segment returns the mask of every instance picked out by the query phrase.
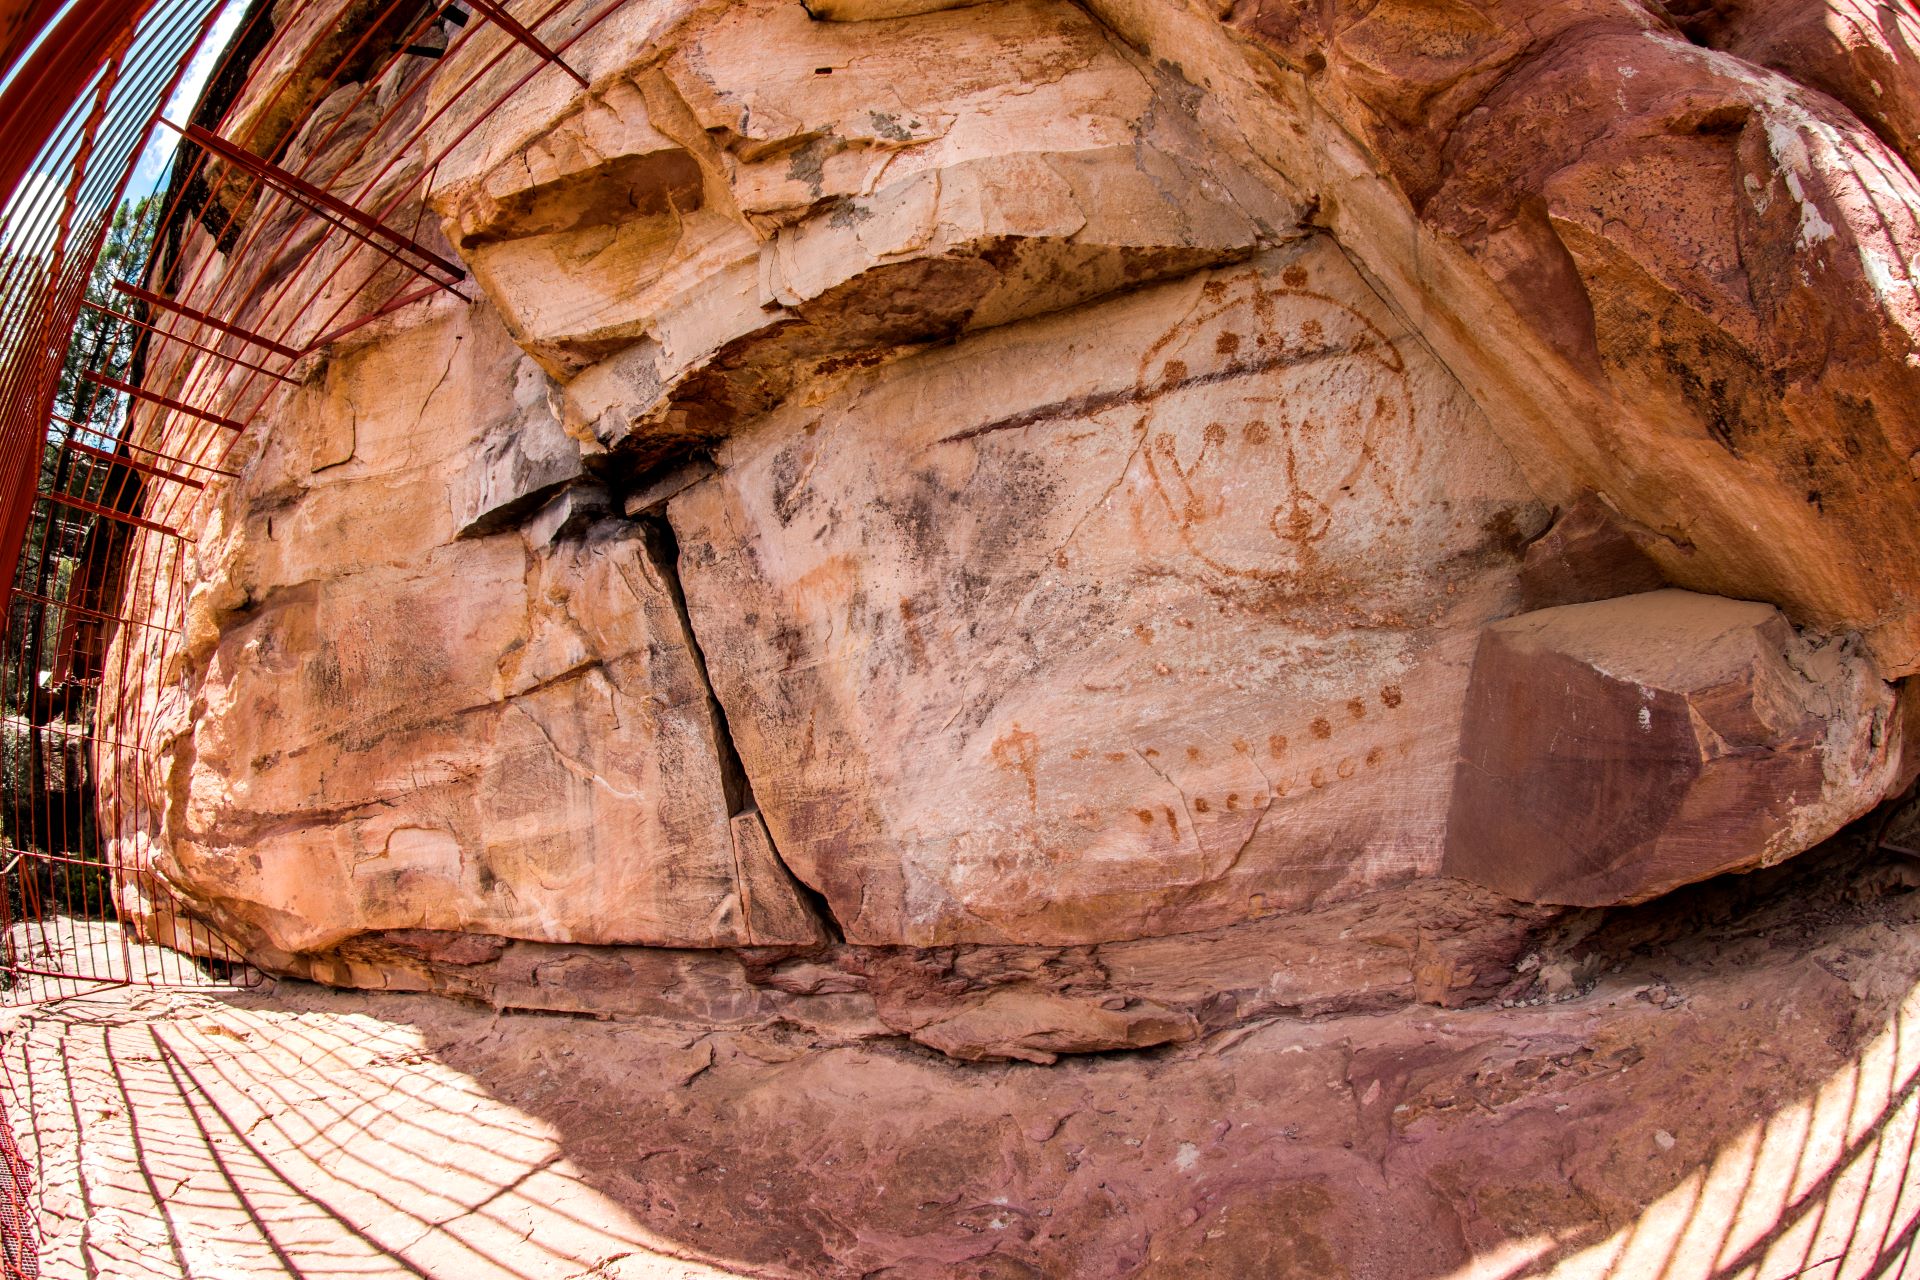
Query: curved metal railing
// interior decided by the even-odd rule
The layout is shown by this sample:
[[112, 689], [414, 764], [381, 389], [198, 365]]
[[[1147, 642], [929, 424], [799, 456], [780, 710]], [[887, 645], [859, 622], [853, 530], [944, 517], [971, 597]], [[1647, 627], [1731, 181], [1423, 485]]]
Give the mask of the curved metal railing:
[[[332, 342], [371, 320], [443, 291], [464, 293], [464, 273], [428, 211], [437, 164], [536, 75], [574, 73], [564, 52], [626, 3], [619, 0], [408, 0], [80, 0], [97, 5], [84, 20], [70, 7], [15, 73], [53, 47], [69, 49], [66, 111], [22, 176], [0, 226], [0, 555], [14, 562], [0, 675], [0, 999], [66, 994], [89, 982], [180, 982], [239, 961], [225, 941], [176, 902], [164, 883], [166, 780], [159, 760], [183, 713], [161, 696], [183, 659], [194, 540], [206, 512]], [[116, 919], [171, 950], [171, 959], [137, 964]], [[118, 34], [96, 30], [120, 3]]]

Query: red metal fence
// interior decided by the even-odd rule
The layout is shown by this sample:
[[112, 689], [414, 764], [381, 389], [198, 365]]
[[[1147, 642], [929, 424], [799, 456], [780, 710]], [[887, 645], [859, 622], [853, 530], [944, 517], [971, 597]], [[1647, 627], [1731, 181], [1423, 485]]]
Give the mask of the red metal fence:
[[[0, 958], [8, 994], [65, 995], [90, 982], [127, 980], [128, 945], [80, 922], [111, 917], [115, 887], [92, 811], [102, 737], [90, 721], [116, 603], [106, 598], [112, 581], [80, 571], [84, 563], [110, 560], [117, 538], [106, 530], [128, 516], [127, 470], [115, 460], [125, 424], [83, 375], [103, 366], [128, 367], [136, 350], [116, 322], [82, 322], [103, 250], [117, 239], [122, 270], [135, 271], [143, 227], [115, 221], [152, 125], [209, 29], [218, 0], [116, 0], [70, 7], [46, 32], [0, 98], [20, 105], [25, 129], [8, 133], [15, 186], [0, 228], [0, 554], [13, 563], [0, 664], [0, 920], [6, 927]], [[55, 121], [37, 151], [25, 151], [33, 130], [49, 117]]]
[[[564, 74], [585, 85], [566, 52], [626, 0], [251, 0], [221, 53], [210, 45], [222, 0], [0, 0], [0, 57], [12, 58], [0, 98], [0, 472], [0, 561], [16, 567], [0, 596], [0, 1002], [62, 997], [102, 983], [171, 985], [243, 977], [248, 971], [228, 941], [174, 898], [165, 883], [167, 779], [157, 776], [168, 734], [182, 732], [179, 709], [158, 711], [184, 655], [195, 542], [209, 507], [244, 464], [324, 347], [371, 320], [440, 293], [468, 295], [463, 271], [426, 207], [438, 162], [534, 76]], [[24, 1172], [0, 1117], [0, 1278], [36, 1275]], [[160, 191], [129, 190], [142, 154], [176, 134], [179, 147]], [[208, 77], [199, 104], [173, 102], [191, 65]]]
[[[520, 0], [322, 0], [249, 6], [197, 110], [165, 104], [215, 19], [220, 0], [115, 1], [59, 20], [18, 73], [63, 86], [68, 109], [23, 176], [0, 233], [0, 555], [15, 562], [0, 669], [0, 984], [38, 996], [68, 994], [82, 981], [182, 981], [238, 963], [225, 939], [178, 904], [165, 885], [165, 780], [156, 776], [157, 736], [181, 730], [156, 718], [157, 696], [183, 660], [195, 531], [323, 347], [373, 319], [442, 292], [467, 297], [464, 272], [426, 208], [438, 162], [523, 86], [542, 73], [582, 80], [565, 53], [625, 0]], [[164, 192], [128, 202], [128, 178], [143, 147], [178, 134], [180, 147]], [[126, 938], [108, 942], [84, 920], [132, 920], [143, 940], [171, 945], [174, 959], [135, 965]]]

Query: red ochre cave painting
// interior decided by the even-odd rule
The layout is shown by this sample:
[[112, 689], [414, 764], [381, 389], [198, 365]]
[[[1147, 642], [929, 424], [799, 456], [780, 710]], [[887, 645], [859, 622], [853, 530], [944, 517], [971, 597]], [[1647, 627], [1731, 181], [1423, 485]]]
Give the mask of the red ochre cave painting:
[[[1283, 275], [1284, 287], [1270, 288], [1254, 275], [1204, 285], [1201, 308], [1157, 338], [1140, 360], [1138, 392], [1145, 406], [1135, 426], [1151, 488], [1186, 549], [1219, 574], [1297, 589], [1325, 586], [1320, 547], [1345, 509], [1370, 500], [1397, 510], [1400, 503], [1382, 453], [1411, 445], [1412, 399], [1405, 363], [1387, 335], [1357, 311], [1307, 287], [1306, 269], [1295, 265]], [[1278, 502], [1272, 501], [1275, 477], [1285, 489]]]
[[[1261, 809], [1298, 791], [1316, 792], [1386, 763], [1393, 756], [1407, 756], [1413, 747], [1411, 737], [1377, 742], [1342, 753], [1336, 761], [1298, 765], [1298, 772], [1289, 772], [1295, 741], [1308, 745], [1333, 740], [1341, 730], [1369, 720], [1368, 700], [1358, 697], [1341, 700], [1288, 733], [1270, 732], [1261, 744], [1238, 737], [1229, 744], [1234, 755], [1267, 761], [1257, 766], [1266, 783], [1267, 796], [1228, 790], [1217, 796], [1204, 794], [1187, 796], [1191, 821]], [[1042, 739], [1016, 723], [992, 742], [989, 753], [996, 768], [1017, 775], [1025, 787], [1029, 812], [1039, 814]], [[1183, 835], [1176, 810], [1167, 804], [1143, 805], [1130, 810], [1144, 835], [1164, 823], [1170, 839], [1180, 840]], [[1160, 750], [1152, 746], [1135, 750], [1098, 752], [1107, 764], [1118, 765], [1138, 761], [1164, 776]], [[1404, 694], [1397, 685], [1385, 685], [1375, 695], [1379, 708], [1391, 713], [1404, 705]], [[1083, 804], [1068, 815], [1078, 826], [1099, 826], [1101, 813]], [[1206, 748], [1189, 744], [1184, 751], [1187, 766], [1204, 766], [1207, 762]], [[1073, 762], [1091, 761], [1097, 753], [1094, 747], [1080, 744], [1066, 753]]]
[[[945, 443], [1131, 404], [1135, 445], [1125, 466], [1144, 502], [1136, 517], [1163, 512], [1181, 547], [1214, 572], [1290, 598], [1317, 597], [1337, 602], [1354, 590], [1328, 540], [1394, 520], [1405, 504], [1394, 481], [1419, 461], [1409, 371], [1386, 333], [1354, 309], [1308, 287], [1308, 272], [1296, 264], [1276, 287], [1252, 272], [1204, 284], [1194, 309], [1142, 352], [1133, 388], [1039, 409], [950, 435]], [[1045, 867], [1053, 897], [1112, 890], [1113, 856], [1138, 841], [1187, 849], [1205, 881], [1223, 870], [1277, 801], [1306, 799], [1412, 753], [1417, 736], [1406, 732], [1401, 688], [1390, 684], [1299, 714], [1299, 723], [1206, 746], [1109, 748], [1086, 743], [1051, 746], [1033, 729], [1014, 723], [989, 744], [990, 762], [1012, 783], [1031, 822], [1014, 822], [996, 839], [977, 832], [955, 844], [951, 865], [1000, 877]], [[1078, 767], [1146, 767], [1168, 785], [1103, 811], [1084, 802], [1050, 813], [1046, 774]], [[967, 910], [991, 912], [998, 893], [972, 880]], [[1079, 864], [1091, 880], [1072, 889], [1058, 875]], [[1134, 631], [1151, 644], [1146, 623]]]
[[[990, 761], [1016, 789], [1018, 809], [1001, 821], [950, 832], [940, 839], [937, 859], [907, 858], [919, 868], [918, 892], [935, 892], [942, 907], [1020, 936], [1041, 917], [1111, 910], [1126, 913], [1135, 893], [1162, 893], [1169, 884], [1219, 887], [1263, 829], [1281, 838], [1248, 868], [1262, 868], [1263, 886], [1242, 903], [1249, 919], [1288, 909], [1316, 895], [1321, 879], [1340, 870], [1324, 861], [1337, 851], [1287, 839], [1268, 825], [1277, 803], [1308, 803], [1349, 780], [1411, 755], [1419, 735], [1399, 713], [1409, 705], [1399, 685], [1384, 685], [1306, 712], [1280, 732], [1116, 751], [1087, 743], [1049, 745], [1043, 732], [1011, 724], [991, 743]], [[1072, 783], [1070, 770], [1141, 767], [1155, 774], [1167, 787], [1149, 786], [1104, 805], [1090, 804]]]

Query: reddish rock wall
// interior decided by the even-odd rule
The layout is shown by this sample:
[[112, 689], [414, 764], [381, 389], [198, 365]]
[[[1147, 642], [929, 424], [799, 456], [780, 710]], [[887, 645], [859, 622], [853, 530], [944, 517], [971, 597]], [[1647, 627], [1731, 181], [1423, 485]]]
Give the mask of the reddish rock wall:
[[[241, 475], [192, 511], [193, 550], [126, 603], [158, 621], [178, 587], [187, 647], [104, 700], [158, 728], [146, 777], [107, 776], [119, 849], [266, 966], [352, 984], [425, 986], [542, 1007], [631, 1012], [686, 981], [706, 1011], [827, 1006], [835, 1035], [905, 1035], [959, 1058], [1029, 1057], [1180, 1041], [1280, 1009], [1488, 999], [1556, 906], [1614, 904], [1794, 856], [1899, 789], [1912, 763], [1894, 683], [1920, 668], [1914, 259], [1920, 188], [1897, 146], [1916, 80], [1896, 21], [1873, 36], [1770, 23], [1759, 6], [1666, 12], [1620, 0], [1190, 6], [1172, 1], [740, 4], [631, 3], [568, 52], [593, 87], [542, 74], [477, 130], [450, 114], [386, 182], [437, 155], [430, 205], [407, 205], [471, 270], [478, 298], [423, 301], [313, 354], [243, 447]], [[495, 30], [428, 65], [423, 112], [505, 38]], [[284, 144], [305, 158], [355, 135], [331, 97]], [[190, 228], [182, 260], [214, 263], [220, 244]]]

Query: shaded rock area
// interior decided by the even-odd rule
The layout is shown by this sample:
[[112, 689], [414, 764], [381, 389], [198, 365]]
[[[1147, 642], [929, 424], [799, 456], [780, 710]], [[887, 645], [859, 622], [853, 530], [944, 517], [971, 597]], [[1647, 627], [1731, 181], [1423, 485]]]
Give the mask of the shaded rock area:
[[1347, 1277], [1351, 1280], [1896, 1275], [1915, 1265], [1916, 1201], [1905, 1155], [1920, 1136], [1914, 1086], [1920, 1067], [1920, 875], [1907, 857], [1876, 857], [1852, 838], [1773, 870], [1698, 886], [1641, 908], [1572, 916], [1525, 957], [1528, 984], [1497, 1005], [1278, 1016], [1156, 1050], [1034, 1065], [957, 1063], [898, 1040], [828, 1046], [788, 1023], [722, 1027], [675, 1020], [598, 1021], [496, 1012], [427, 996], [359, 995], [288, 981], [234, 993], [109, 992], [7, 1015], [8, 1102], [46, 1204], [46, 1274], [115, 1277], [390, 1275], [537, 1280], [660, 1277]]
[[1595, 494], [1588, 493], [1557, 515], [1550, 527], [1525, 547], [1520, 573], [1521, 604], [1526, 611], [1600, 600], [1657, 590], [1668, 584], [1651, 550], [1657, 535], [1620, 517]]
[[1892, 694], [1846, 646], [1808, 647], [1771, 607], [1675, 591], [1660, 591], [1520, 615], [1487, 627], [1476, 651], [1443, 870], [1527, 901], [1591, 906], [1641, 901], [1712, 875], [1770, 864], [1805, 846], [1807, 830], [1824, 830], [1866, 812], [1886, 793], [1903, 754]]
[[1302, 918], [1280, 918], [1213, 932], [1077, 947], [975, 947], [903, 948], [836, 945], [806, 949], [678, 950], [533, 943], [473, 934], [411, 930], [361, 935], [326, 955], [299, 957], [291, 971], [338, 986], [429, 991], [477, 999], [501, 1008], [648, 1018], [710, 1027], [797, 1027], [826, 1044], [906, 1036], [958, 1058], [1051, 1061], [1061, 1053], [1113, 1050], [1182, 1041], [1276, 1014], [1315, 1016], [1397, 1008], [1420, 1002], [1449, 1008], [1498, 998], [1531, 985], [1516, 969], [1528, 945], [1564, 912], [1526, 907], [1455, 881], [1378, 893]]

